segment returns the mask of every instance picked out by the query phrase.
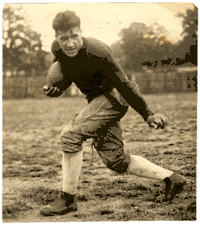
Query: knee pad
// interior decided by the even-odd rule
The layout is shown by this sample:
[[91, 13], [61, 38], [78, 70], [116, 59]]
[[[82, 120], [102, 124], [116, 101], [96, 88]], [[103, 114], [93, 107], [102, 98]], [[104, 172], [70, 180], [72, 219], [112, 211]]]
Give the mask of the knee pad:
[[97, 150], [97, 151], [103, 162], [110, 170], [117, 172], [120, 174], [128, 172], [128, 168], [130, 163], [130, 154], [124, 153], [123, 151], [123, 153], [119, 155], [119, 154], [113, 157], [112, 156], [112, 152], [110, 151], [106, 152]]
[[107, 163], [107, 167], [111, 170], [119, 173], [120, 174], [128, 172], [128, 168], [130, 163], [130, 155], [124, 154], [124, 158], [122, 159], [120, 159], [114, 162], [109, 162]]

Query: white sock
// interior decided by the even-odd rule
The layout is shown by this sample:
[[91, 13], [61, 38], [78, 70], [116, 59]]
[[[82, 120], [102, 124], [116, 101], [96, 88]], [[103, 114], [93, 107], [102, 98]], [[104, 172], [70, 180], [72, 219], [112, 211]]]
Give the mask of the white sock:
[[135, 155], [131, 155], [131, 162], [128, 169], [128, 173], [133, 175], [142, 176], [140, 177], [150, 178], [154, 179], [163, 180], [167, 177], [171, 176], [173, 173], [172, 171], [168, 170], [165, 169], [153, 163], [142, 157]]
[[73, 195], [76, 194], [78, 182], [81, 170], [83, 158], [83, 152], [81, 151], [79, 152], [73, 153], [69, 153], [63, 152], [62, 166], [63, 180], [63, 191]]

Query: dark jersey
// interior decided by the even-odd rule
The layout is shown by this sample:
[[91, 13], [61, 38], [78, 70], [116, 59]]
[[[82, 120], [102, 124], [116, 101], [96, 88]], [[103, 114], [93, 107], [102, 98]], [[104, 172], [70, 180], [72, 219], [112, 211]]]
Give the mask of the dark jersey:
[[68, 57], [61, 49], [57, 41], [55, 40], [52, 45], [52, 51], [54, 55], [54, 62], [59, 61], [61, 65], [61, 72], [71, 81], [69, 82], [74, 82], [81, 91], [83, 93], [90, 99], [105, 93], [107, 91], [111, 90], [115, 87], [128, 104], [134, 109], [146, 120], [148, 116], [153, 114], [147, 105], [138, 89], [137, 85], [133, 82], [129, 80], [127, 76], [119, 64], [115, 60], [109, 47], [102, 42], [96, 39], [92, 38], [87, 38], [83, 37], [83, 46], [75, 57]]

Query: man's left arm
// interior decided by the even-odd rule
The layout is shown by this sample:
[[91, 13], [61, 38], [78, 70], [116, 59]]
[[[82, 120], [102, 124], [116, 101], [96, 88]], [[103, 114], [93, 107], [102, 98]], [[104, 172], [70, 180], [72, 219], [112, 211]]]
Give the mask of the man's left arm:
[[111, 53], [108, 56], [103, 59], [102, 64], [103, 73], [106, 77], [116, 88], [129, 105], [140, 114], [149, 125], [150, 127], [163, 128], [167, 122], [167, 118], [159, 114], [154, 114], [150, 109], [139, 90], [137, 84], [129, 80], [127, 76], [120, 65], [116, 62]]

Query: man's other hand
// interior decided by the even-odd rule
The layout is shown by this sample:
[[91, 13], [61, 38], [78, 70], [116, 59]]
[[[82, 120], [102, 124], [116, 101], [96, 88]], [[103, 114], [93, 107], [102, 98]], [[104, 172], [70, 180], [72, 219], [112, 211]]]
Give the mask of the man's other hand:
[[168, 118], [164, 116], [159, 114], [154, 114], [156, 115], [152, 115], [147, 118], [147, 122], [150, 127], [154, 128], [159, 129], [159, 128], [164, 129], [167, 124]]

